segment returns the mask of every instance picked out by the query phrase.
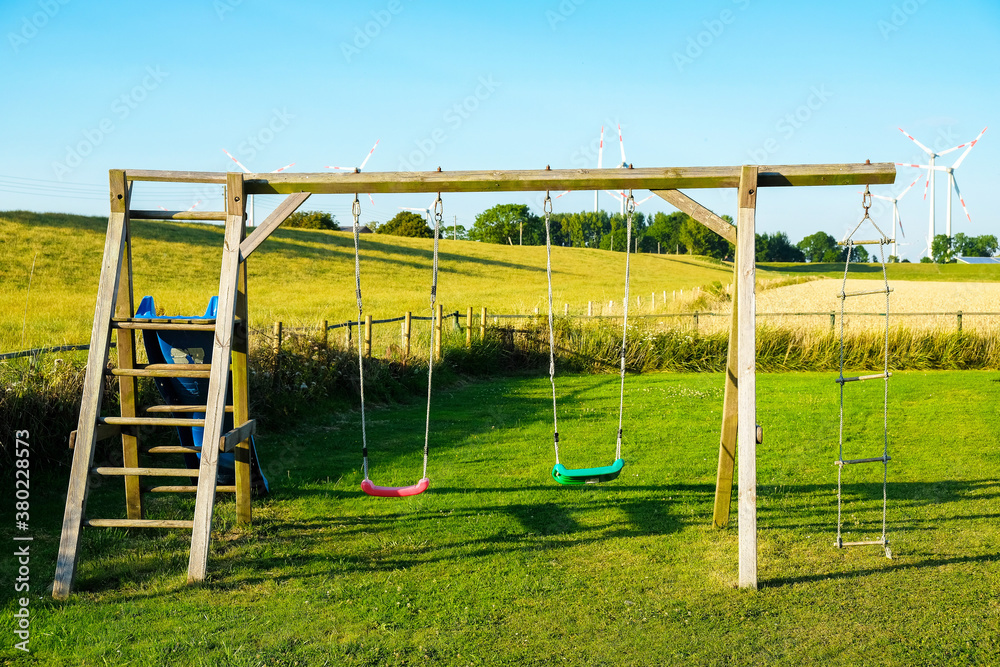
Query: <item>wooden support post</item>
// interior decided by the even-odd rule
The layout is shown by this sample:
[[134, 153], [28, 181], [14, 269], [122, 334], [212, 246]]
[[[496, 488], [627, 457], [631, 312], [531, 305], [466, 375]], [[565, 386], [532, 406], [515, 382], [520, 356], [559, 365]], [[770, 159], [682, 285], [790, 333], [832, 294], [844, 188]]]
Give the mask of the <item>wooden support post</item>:
[[402, 335], [403, 341], [402, 340], [403, 354], [404, 358], [408, 358], [410, 351], [412, 323], [412, 312], [407, 310], [404, 316]]
[[[719, 528], [728, 526], [730, 517], [737, 436], [738, 412], [738, 370], [737, 365], [739, 337], [739, 312], [735, 294], [733, 300], [727, 359], [723, 411], [713, 517], [713, 525]], [[738, 277], [738, 264], [734, 263], [734, 278]]]
[[204, 582], [206, 576], [214, 507], [219, 453], [218, 442], [222, 435], [225, 411], [228, 370], [231, 359], [232, 343], [241, 262], [240, 245], [245, 233], [245, 193], [243, 173], [228, 173], [226, 190], [227, 216], [218, 293], [218, 308], [213, 347], [212, 368], [207, 395], [199, 477], [195, 506], [188, 574], [188, 583]]
[[[115, 311], [115, 318], [131, 318], [134, 314], [134, 299], [132, 278], [130, 221], [127, 215], [124, 225], [125, 241]], [[118, 376], [120, 409], [122, 418], [135, 418], [137, 414], [137, 381], [135, 376], [120, 375]], [[116, 329], [115, 334], [119, 369], [134, 369], [137, 364], [135, 350], [135, 330]], [[127, 518], [132, 519], [141, 519], [143, 515], [141, 500], [140, 477], [127, 475], [124, 479]], [[130, 429], [121, 433], [123, 466], [129, 468], [138, 467], [138, 429]]]
[[128, 197], [124, 170], [111, 170], [110, 175], [110, 212], [97, 295], [94, 321], [83, 388], [76, 444], [74, 451], [53, 585], [52, 598], [63, 600], [68, 599], [75, 575], [79, 546], [79, 538], [86, 506], [89, 471], [93, 463], [97, 419], [100, 414], [103, 391], [104, 371], [108, 362], [112, 318], [116, 303], [125, 244]]
[[466, 333], [466, 346], [471, 347], [472, 336], [473, 320], [473, 307], [469, 306], [467, 310]]
[[737, 230], [737, 256], [738, 276], [734, 286], [738, 296], [737, 304], [739, 323], [737, 362], [738, 402], [738, 424], [737, 428], [739, 467], [738, 527], [739, 531], [739, 587], [757, 589], [756, 462], [756, 431], [755, 324], [755, 216], [758, 168], [749, 165], [742, 168], [739, 188]]
[[588, 317], [592, 317], [593, 315], [593, 303], [592, 301], [588, 301], [587, 313]]
[[835, 331], [836, 327], [836, 312], [831, 310], [830, 315], [830, 327], [831, 331]]
[[322, 323], [322, 335], [321, 333], [323, 349], [328, 351], [329, 347], [328, 341], [329, 331], [329, 325], [327, 320], [323, 320]]
[[484, 339], [486, 334], [487, 316], [487, 308], [483, 306], [481, 312], [480, 335], [481, 339]]
[[[248, 370], [249, 346], [247, 286], [247, 267], [245, 258], [239, 265], [235, 300], [235, 315], [239, 320], [239, 324], [234, 331], [232, 346], [232, 368], [233, 422], [235, 426], [249, 421], [249, 377]], [[236, 514], [238, 523], [250, 524], [252, 520], [251, 467], [251, 442], [248, 435], [245, 440], [238, 442], [234, 450], [235, 481], [236, 491]]]
[[432, 335], [434, 339], [435, 360], [441, 359], [442, 353], [442, 333], [443, 305], [441, 304], [437, 304], [437, 310], [433, 317], [433, 322]]
[[371, 356], [372, 342], [372, 314], [366, 314], [364, 327], [363, 350], [363, 354], [366, 358]]

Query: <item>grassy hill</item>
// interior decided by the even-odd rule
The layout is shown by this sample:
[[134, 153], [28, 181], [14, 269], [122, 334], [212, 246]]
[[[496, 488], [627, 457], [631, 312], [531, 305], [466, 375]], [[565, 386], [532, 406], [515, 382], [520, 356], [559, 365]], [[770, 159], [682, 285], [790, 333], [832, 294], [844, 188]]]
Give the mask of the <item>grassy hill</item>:
[[[89, 339], [107, 222], [105, 218], [21, 212], [0, 212], [0, 313], [0, 350], [7, 351], [43, 345], [83, 343]], [[264, 327], [277, 319], [292, 325], [344, 321], [355, 315], [353, 238], [347, 233], [306, 230], [277, 230], [248, 261], [251, 324]], [[218, 288], [223, 229], [211, 225], [145, 221], [132, 224], [135, 297], [154, 294], [158, 307], [171, 314], [201, 313]], [[444, 240], [440, 244], [439, 300], [447, 310], [488, 307], [492, 312], [532, 312], [535, 307], [546, 310], [545, 247], [517, 247]], [[378, 318], [397, 316], [408, 310], [423, 314], [429, 307], [432, 240], [366, 235], [361, 240], [364, 309]], [[608, 303], [623, 296], [624, 255], [596, 249], [554, 248], [554, 299], [560, 311], [567, 302], [573, 312], [585, 312], [587, 301]], [[731, 280], [731, 267], [702, 257], [638, 255], [632, 259], [632, 293], [642, 296]], [[20, 339], [27, 295], [27, 324], [23, 343]], [[35, 264], [28, 295], [28, 280], [33, 260]]]

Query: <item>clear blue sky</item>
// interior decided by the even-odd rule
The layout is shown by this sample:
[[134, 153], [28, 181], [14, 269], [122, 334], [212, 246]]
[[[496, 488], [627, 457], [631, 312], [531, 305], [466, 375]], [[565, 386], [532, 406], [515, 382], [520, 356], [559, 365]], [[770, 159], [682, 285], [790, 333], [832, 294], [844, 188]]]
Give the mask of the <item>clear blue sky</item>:
[[[0, 4], [3, 148], [0, 154], [0, 208], [106, 214], [107, 170], [113, 168], [231, 171], [225, 147], [253, 171], [268, 171], [294, 161], [296, 171], [322, 171], [325, 165], [358, 165], [377, 138], [381, 141], [366, 170], [596, 167], [596, 142], [602, 125], [606, 126], [605, 167], [618, 162], [616, 125], [621, 123], [628, 161], [638, 167], [883, 161], [926, 162], [923, 154], [897, 130], [898, 125], [938, 150], [972, 139], [984, 126], [996, 124], [1000, 100], [1000, 2], [923, 0], [812, 2], [713, 0], [706, 2], [608, 2], [593, 0], [485, 3], [384, 0], [369, 3], [208, 0], [161, 3], [8, 0]], [[758, 230], [787, 232], [794, 242], [820, 228], [838, 237], [861, 217], [857, 187], [767, 190], [758, 199]], [[991, 128], [956, 173], [973, 221], [971, 226], [955, 201], [955, 232], [1000, 234], [1000, 190], [993, 185], [1000, 162], [999, 126]], [[219, 198], [219, 189], [145, 187], [136, 192], [137, 206], [186, 208], [201, 198], [203, 210]], [[926, 245], [928, 210], [920, 184], [900, 204], [908, 242], [901, 254], [915, 260]], [[537, 195], [446, 195], [445, 217], [470, 227], [477, 212], [504, 200], [538, 205]], [[402, 206], [427, 206], [429, 197], [379, 196], [362, 219], [387, 220]], [[719, 214], [735, 212], [734, 191], [689, 192]], [[348, 223], [348, 200], [329, 196], [309, 201]], [[557, 211], [593, 208], [593, 194], [575, 193], [557, 200]], [[900, 192], [918, 173], [901, 167], [895, 186], [879, 186], [882, 193]], [[938, 179], [938, 229], [943, 233], [946, 177]], [[277, 204], [273, 198], [257, 197], [257, 219]], [[639, 210], [673, 210], [652, 199]], [[618, 204], [602, 194], [601, 206], [614, 211]], [[950, 166], [960, 151], [937, 161]]]

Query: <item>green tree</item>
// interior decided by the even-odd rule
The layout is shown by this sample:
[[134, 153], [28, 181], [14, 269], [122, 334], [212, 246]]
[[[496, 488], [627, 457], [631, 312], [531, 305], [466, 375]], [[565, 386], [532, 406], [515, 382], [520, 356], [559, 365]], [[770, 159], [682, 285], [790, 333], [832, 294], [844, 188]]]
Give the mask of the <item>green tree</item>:
[[954, 252], [952, 248], [952, 239], [944, 234], [939, 234], [934, 237], [931, 248], [931, 254], [932, 258], [935, 263], [949, 263], [954, 261]]
[[681, 245], [685, 246], [689, 254], [700, 255], [721, 259], [730, 259], [734, 256], [735, 250], [734, 246], [710, 229], [685, 214], [679, 233], [679, 240]]
[[646, 232], [647, 239], [659, 244], [663, 252], [670, 254], [681, 254], [687, 252], [687, 247], [680, 241], [680, 231], [687, 217], [683, 212], [678, 211], [668, 214], [661, 212], [655, 213]]
[[375, 232], [381, 234], [410, 237], [427, 238], [433, 238], [433, 231], [428, 225], [425, 218], [416, 213], [409, 211], [401, 211], [387, 222], [377, 226]]
[[996, 236], [992, 235], [983, 235], [974, 237], [970, 237], [962, 233], [957, 233], [953, 239], [953, 250], [956, 255], [967, 257], [991, 257], [998, 251], [998, 241]]
[[755, 251], [756, 261], [775, 262], [805, 262], [805, 253], [789, 241], [786, 233], [781, 231], [770, 234], [755, 234]]
[[[600, 248], [623, 252], [627, 243], [627, 226], [624, 218], [619, 212], [609, 215], [609, 231], [602, 236], [600, 243]], [[635, 250], [637, 240], [641, 243], [646, 227], [646, 218], [642, 212], [634, 212], [633, 217], [632, 243], [631, 250]]]
[[814, 263], [827, 262], [843, 262], [846, 258], [846, 254], [843, 249], [838, 246], [835, 238], [825, 232], [819, 231], [804, 238], [797, 244], [797, 248], [803, 252], [806, 261]]
[[527, 205], [519, 204], [499, 204], [477, 215], [473, 226], [469, 233], [470, 240], [490, 243], [536, 245], [545, 243], [544, 225], [541, 219], [532, 213]]
[[339, 226], [335, 220], [334, 216], [329, 213], [320, 211], [298, 211], [291, 214], [281, 225], [286, 228], [312, 229], [339, 230]]
[[611, 228], [609, 215], [603, 210], [599, 212], [585, 211], [577, 213], [559, 213], [553, 214], [551, 219], [554, 244], [576, 247], [599, 247], [602, 238]]

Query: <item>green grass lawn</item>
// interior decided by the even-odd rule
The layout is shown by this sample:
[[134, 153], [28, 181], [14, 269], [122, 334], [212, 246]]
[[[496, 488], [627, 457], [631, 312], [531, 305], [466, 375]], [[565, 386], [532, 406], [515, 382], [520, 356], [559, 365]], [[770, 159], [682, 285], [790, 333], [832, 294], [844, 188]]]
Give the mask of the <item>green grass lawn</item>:
[[[560, 487], [551, 480], [551, 404], [547, 377], [508, 378], [453, 386], [434, 395], [429, 492], [406, 500], [373, 499], [361, 494], [359, 417], [356, 412], [313, 413], [310, 417], [259, 436], [260, 453], [274, 493], [256, 504], [253, 528], [235, 526], [231, 499], [218, 504], [207, 585], [185, 586], [189, 534], [85, 529], [75, 594], [68, 603], [53, 603], [42, 590], [52, 579], [66, 480], [33, 492], [32, 655], [15, 657], [17, 664], [72, 665], [548, 665], [830, 665], [996, 664], [1000, 649], [1000, 487], [996, 466], [1000, 450], [997, 372], [905, 372], [894, 375], [890, 389], [889, 535], [895, 558], [888, 561], [877, 547], [839, 550], [833, 546], [836, 529], [837, 386], [829, 373], [758, 375], [758, 420], [766, 429], [758, 460], [759, 591], [738, 590], [736, 527], [710, 528], [722, 395], [720, 374], [650, 374], [628, 378], [623, 472], [616, 482], [579, 488]], [[558, 377], [562, 461], [572, 467], [611, 463], [617, 417], [617, 380], [611, 375]], [[369, 428], [373, 480], [380, 484], [410, 484], [420, 476], [424, 404], [414, 403], [371, 410]], [[882, 493], [880, 466], [854, 466], [845, 472], [847, 540], [878, 535]], [[881, 384], [866, 383], [849, 388], [848, 456], [881, 453]], [[92, 516], [119, 516], [123, 502], [117, 483], [91, 491]], [[193, 501], [159, 497], [148, 506], [150, 517], [187, 517]], [[11, 655], [10, 600], [4, 599], [2, 658]], [[12, 558], [0, 560], [3, 581], [12, 582]], [[0, 537], [11, 544], [8, 520]]]

